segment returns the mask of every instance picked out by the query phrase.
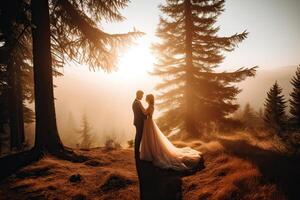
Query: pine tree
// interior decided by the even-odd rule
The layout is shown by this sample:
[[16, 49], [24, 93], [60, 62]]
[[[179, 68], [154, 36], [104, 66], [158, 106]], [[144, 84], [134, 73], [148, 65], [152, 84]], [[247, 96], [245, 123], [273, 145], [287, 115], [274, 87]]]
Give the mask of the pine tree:
[[[53, 84], [52, 75], [60, 75], [56, 67], [62, 67], [67, 60], [73, 60], [90, 65], [92, 69], [99, 68], [109, 71], [115, 69], [119, 52], [124, 47], [128, 46], [134, 38], [141, 35], [143, 33], [135, 31], [122, 34], [110, 34], [103, 31], [98, 25], [99, 20], [116, 21], [120, 21], [124, 19], [118, 10], [127, 6], [128, 0], [122, 0], [104, 1], [106, 0], [95, 1], [91, 0], [85, 1], [52, 0], [48, 1], [23, 1], [13, 0], [8, 2], [4, 1], [0, 3], [1, 15], [1, 19], [9, 17], [13, 14], [18, 13], [21, 24], [22, 31], [17, 39], [27, 38], [31, 38], [30, 29], [33, 33], [33, 60], [29, 58], [23, 59], [17, 56], [17, 58], [28, 65], [34, 63], [35, 80], [36, 120], [36, 149], [40, 151], [46, 151], [60, 154], [63, 150], [63, 146], [60, 140], [57, 129], [56, 124], [53, 93]], [[6, 60], [10, 53], [0, 46], [1, 53], [0, 58], [1, 63]], [[32, 121], [32, 111], [24, 106], [24, 116], [27, 121]], [[24, 96], [31, 98], [27, 89], [23, 87]], [[0, 38], [1, 43], [6, 34], [1, 33]], [[13, 88], [26, 85], [27, 81], [23, 81], [23, 85], [19, 85]], [[27, 51], [32, 49], [26, 46], [22, 46]], [[25, 80], [19, 76], [15, 79]], [[22, 113], [20, 112], [8, 112], [11, 113]], [[32, 19], [28, 18], [32, 15]], [[45, 46], [41, 45], [45, 42]], [[12, 76], [7, 76], [11, 79]], [[11, 107], [16, 109], [16, 106]]]
[[133, 41], [137, 37], [142, 35], [144, 33], [134, 30], [132, 32], [124, 33], [110, 34], [101, 29], [98, 24], [101, 20], [105, 20], [109, 22], [116, 21], [122, 21], [124, 19], [119, 10], [125, 8], [130, 0], [113, 0], [109, 1], [105, 0], [94, 1], [94, 0], [81, 1], [59, 0], [51, 0], [49, 8], [51, 13], [50, 18], [52, 56], [56, 61], [53, 65], [62, 65], [68, 60], [72, 60], [89, 65], [90, 69], [101, 69], [109, 72], [116, 69], [119, 53]]
[[214, 70], [225, 59], [221, 52], [228, 51], [233, 51], [237, 44], [245, 39], [249, 33], [245, 32], [227, 37], [221, 37], [217, 35], [220, 27], [214, 27], [218, 17], [224, 10], [224, 0], [166, 0], [166, 5], [159, 6], [165, 17], [160, 17], [157, 34], [161, 41], [153, 45], [153, 49], [157, 54], [158, 61], [153, 74], [163, 78], [163, 82], [155, 88], [161, 91], [159, 108], [164, 111], [159, 121], [161, 127], [165, 132], [180, 131], [187, 137], [199, 137], [204, 126], [210, 122], [225, 123], [229, 115], [238, 109], [238, 105], [232, 101], [241, 90], [232, 84], [243, 80], [248, 76], [254, 76], [256, 67], [248, 69], [241, 68], [233, 72], [224, 72], [218, 73]]
[[243, 111], [241, 118], [241, 120], [245, 126], [251, 128], [249, 127], [253, 128], [256, 124], [257, 120], [257, 118], [256, 114], [253, 109], [250, 105], [251, 104], [247, 103], [244, 108]]
[[290, 103], [290, 107], [291, 121], [295, 127], [299, 129], [300, 127], [300, 64], [299, 67], [297, 69], [295, 76], [292, 78], [291, 83], [293, 86], [293, 90], [291, 94], [289, 95], [291, 96]]
[[46, 0], [32, 0], [31, 2], [33, 29], [32, 27], [34, 72], [36, 124], [36, 135], [35, 148], [41, 152], [45, 151], [63, 157], [68, 156], [60, 139], [57, 128], [54, 103], [52, 69], [52, 59], [59, 61], [53, 64], [63, 64], [66, 58], [70, 60], [76, 60], [82, 63], [85, 63], [95, 68], [97, 67], [109, 71], [115, 68], [118, 55], [120, 48], [126, 46], [136, 37], [141, 34], [136, 31], [124, 34], [109, 34], [100, 29], [97, 23], [100, 19], [115, 20], [122, 20], [123, 18], [118, 9], [127, 6], [128, 0], [117, 0], [107, 1], [103, 0], [97, 1], [91, 0], [81, 1], [58, 0], [49, 2]]
[[[0, 96], [4, 97], [1, 98], [7, 106], [2, 108], [7, 110], [8, 115], [1, 117], [6, 117], [10, 125], [10, 143], [11, 149], [16, 149], [20, 150], [25, 140], [24, 129], [24, 117], [29, 117], [28, 115], [24, 116], [24, 108], [26, 111], [31, 110], [23, 104], [24, 101], [29, 99], [28, 93], [33, 94], [33, 80], [28, 78], [32, 71], [29, 63], [31, 59], [29, 31], [23, 28], [29, 22], [25, 10], [26, 10], [25, 1], [19, 1], [14, 0], [7, 2], [1, 2], [0, 7], [0, 22], [1, 42], [5, 43], [0, 48], [2, 54], [0, 62], [1, 64], [1, 74], [0, 78], [2, 87], [0, 89], [1, 91]], [[31, 112], [27, 112], [27, 114], [34, 114]]]
[[7, 79], [6, 66], [1, 63], [0, 64], [0, 109], [1, 107], [0, 112], [0, 152], [2, 152], [2, 145], [4, 141], [4, 139], [3, 139], [5, 134], [4, 127], [5, 124], [8, 124], [9, 115], [8, 112], [8, 103], [7, 84]]
[[284, 97], [281, 93], [282, 93], [282, 88], [278, 85], [277, 80], [275, 83], [267, 94], [267, 99], [266, 97], [265, 103], [264, 120], [266, 124], [266, 127], [280, 136], [283, 136], [283, 131], [285, 130], [286, 118], [285, 112], [286, 104]]
[[81, 136], [80, 148], [86, 149], [91, 148], [92, 144], [93, 144], [92, 141], [93, 140], [91, 130], [92, 132], [92, 128], [89, 123], [86, 115], [83, 115], [82, 120], [82, 125], [80, 130], [78, 131]]
[[262, 107], [260, 107], [258, 113], [257, 114], [260, 119], [263, 119], [264, 117], [264, 111]]
[[264, 110], [261, 106], [256, 114], [257, 118], [257, 124], [256, 126], [261, 129], [264, 129]]

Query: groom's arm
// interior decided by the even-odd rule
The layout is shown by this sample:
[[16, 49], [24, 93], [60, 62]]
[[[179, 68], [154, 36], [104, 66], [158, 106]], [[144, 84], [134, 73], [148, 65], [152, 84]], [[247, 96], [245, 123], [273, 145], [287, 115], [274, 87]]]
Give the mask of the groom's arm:
[[137, 103], [140, 109], [145, 116], [148, 114], [146, 109], [143, 107], [142, 103], [138, 101]]

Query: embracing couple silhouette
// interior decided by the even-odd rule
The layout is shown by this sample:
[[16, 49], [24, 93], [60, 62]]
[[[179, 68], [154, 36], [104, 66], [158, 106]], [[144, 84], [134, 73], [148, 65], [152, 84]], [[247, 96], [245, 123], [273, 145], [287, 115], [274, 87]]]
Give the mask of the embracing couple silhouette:
[[153, 94], [149, 94], [146, 96], [147, 108], [144, 108], [141, 102], [145, 93], [139, 89], [136, 93], [136, 97], [132, 105], [134, 116], [134, 124], [136, 131], [134, 147], [135, 159], [138, 160], [150, 161], [154, 165], [160, 168], [166, 169], [170, 169], [178, 171], [188, 170], [193, 168], [197, 166], [199, 162], [202, 158], [202, 153], [189, 147], [179, 148], [175, 147], [166, 136], [162, 133], [153, 119], [153, 115], [155, 108], [155, 99]]

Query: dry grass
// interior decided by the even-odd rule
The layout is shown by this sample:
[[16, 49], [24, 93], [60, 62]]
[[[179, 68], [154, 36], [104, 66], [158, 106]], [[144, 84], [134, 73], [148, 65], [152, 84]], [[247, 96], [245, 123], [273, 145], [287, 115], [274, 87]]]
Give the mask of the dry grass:
[[218, 153], [214, 153], [209, 155], [206, 154], [206, 168], [202, 171], [195, 174], [195, 175], [183, 178], [183, 183], [184, 199], [190, 200], [197, 199], [206, 200], [204, 199], [217, 200], [224, 200], [247, 199], [275, 199], [280, 196], [280, 199], [285, 199], [283, 194], [278, 191], [275, 184], [265, 183], [262, 180], [262, 176], [258, 169], [249, 162], [220, 152]]
[[[270, 149], [271, 145], [266, 141], [260, 142], [248, 140], [242, 140], [239, 136], [235, 138], [227, 136], [208, 143], [197, 141], [187, 143], [181, 142], [174, 142], [178, 146], [190, 146], [203, 152], [205, 161], [205, 169], [202, 170], [188, 176], [178, 176], [171, 173], [165, 175], [164, 179], [180, 178], [179, 187], [181, 191], [176, 199], [197, 200], [236, 200], [248, 199], [252, 200], [260, 199], [273, 200], [299, 199], [300, 192], [297, 187], [300, 175], [299, 173], [300, 165], [299, 159], [291, 158]], [[8, 178], [0, 182], [0, 199], [120, 199], [129, 200], [139, 199], [138, 183], [132, 149], [122, 149], [107, 151], [104, 149], [99, 148], [88, 151], [78, 151], [78, 153], [87, 155], [91, 159], [83, 163], [74, 163], [57, 159], [49, 156], [20, 170], [16, 173]], [[80, 179], [70, 182], [70, 176], [79, 174]], [[168, 193], [170, 188], [165, 184], [158, 187], [163, 187], [163, 192]]]
[[[138, 199], [137, 184], [137, 178], [135, 172], [134, 164], [131, 158], [133, 156], [131, 151], [125, 150], [112, 151], [109, 153], [100, 149], [93, 149], [95, 150], [81, 152], [92, 158], [84, 163], [73, 163], [68, 161], [58, 160], [52, 157], [47, 157], [33, 164], [22, 169], [12, 176], [1, 182], [0, 187], [0, 199], [129, 199]], [[81, 180], [76, 182], [72, 182], [68, 179], [75, 174], [80, 174]], [[117, 190], [110, 190], [109, 187], [113, 187]]]

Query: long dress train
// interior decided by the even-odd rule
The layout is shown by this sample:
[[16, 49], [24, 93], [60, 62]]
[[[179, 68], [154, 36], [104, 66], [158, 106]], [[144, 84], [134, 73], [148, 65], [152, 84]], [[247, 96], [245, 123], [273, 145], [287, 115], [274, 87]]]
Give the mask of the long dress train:
[[160, 130], [155, 122], [152, 117], [154, 110], [154, 106], [150, 105], [145, 112], [148, 116], [144, 123], [144, 126], [140, 150], [140, 159], [143, 160], [150, 161], [156, 166], [161, 167], [159, 168], [178, 170], [178, 171], [190, 169], [196, 167], [199, 162], [202, 158], [202, 153], [189, 147], [179, 148], [175, 147], [168, 139]]

